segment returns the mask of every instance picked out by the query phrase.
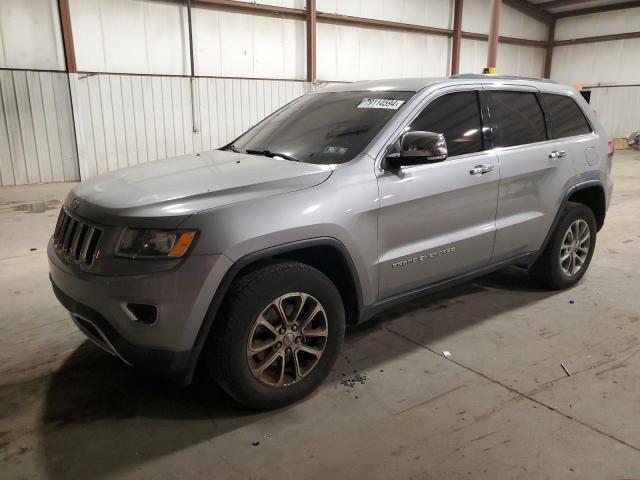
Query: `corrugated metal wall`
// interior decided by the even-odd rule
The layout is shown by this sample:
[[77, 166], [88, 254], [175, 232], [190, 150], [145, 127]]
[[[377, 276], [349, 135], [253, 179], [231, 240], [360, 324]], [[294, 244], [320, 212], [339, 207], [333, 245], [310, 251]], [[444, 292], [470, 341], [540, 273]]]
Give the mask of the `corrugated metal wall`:
[[[571, 85], [596, 86], [591, 93], [591, 103], [611, 137], [617, 138], [628, 137], [632, 132], [640, 130], [640, 48], [640, 38], [562, 46], [554, 48], [551, 78], [560, 82]], [[640, 8], [627, 9], [566, 18], [558, 20], [556, 31], [556, 40], [575, 39], [637, 31], [640, 24]], [[625, 84], [634, 86], [620, 86]]]
[[554, 47], [551, 78], [565, 84], [574, 85], [578, 84], [587, 85], [637, 84], [640, 79], [640, 39], [629, 39], [623, 40]]
[[[501, 74], [539, 77], [543, 75], [545, 54], [545, 48], [500, 43], [498, 49], [497, 73]], [[521, 12], [503, 4], [500, 23], [500, 35], [505, 36], [530, 40], [546, 41], [548, 33], [548, 27], [543, 23], [535, 20]], [[462, 31], [489, 34], [489, 24], [490, 0], [472, 0], [464, 3], [462, 23]], [[481, 73], [486, 64], [488, 45], [487, 41], [479, 40], [463, 39], [461, 46], [460, 72]]]
[[[543, 73], [546, 49], [533, 46], [525, 46], [500, 43], [498, 47], [498, 51], [497, 70], [499, 74], [508, 75], [515, 75], [533, 77], [541, 77]], [[486, 64], [488, 46], [488, 42], [479, 40], [463, 39], [461, 43], [460, 68], [461, 72], [481, 73]]]
[[612, 87], [594, 88], [591, 92], [591, 97], [590, 102], [611, 137], [616, 138], [628, 138], [631, 133], [640, 131], [640, 87]]
[[[305, 21], [266, 14], [235, 12], [223, 8], [199, 7], [193, 10], [196, 75], [202, 76], [195, 81], [195, 121], [198, 132], [193, 132], [189, 62], [186, 7], [178, 2], [151, 0], [70, 0], [78, 69], [87, 72], [105, 72], [93, 75], [56, 73], [38, 72], [6, 72], [1, 75], [2, 108], [0, 122], [0, 180], [1, 184], [31, 183], [88, 178], [99, 173], [146, 161], [220, 146], [275, 109], [312, 87], [305, 83]], [[397, 77], [446, 76], [450, 69], [451, 41], [450, 37], [322, 22], [318, 24], [318, 79], [326, 82]], [[51, 70], [65, 69], [56, 0], [1, 0], [0, 5], [0, 67]], [[453, 22], [453, 0], [317, 0], [318, 11], [388, 20], [451, 29]], [[499, 73], [538, 76], [543, 72], [544, 48], [500, 44], [498, 69]], [[501, 35], [544, 41], [548, 27], [505, 5], [502, 16]], [[465, 1], [462, 30], [487, 34], [489, 0]], [[461, 72], [480, 72], [485, 65], [487, 42], [476, 40], [462, 40]], [[263, 3], [303, 9], [306, 0], [259, 0]]]
[[78, 160], [76, 152], [72, 112], [67, 75], [62, 73], [11, 71], [0, 71], [0, 80], [0, 186], [35, 183], [73, 181], [79, 179]]
[[216, 148], [226, 143], [281, 106], [304, 93], [309, 87], [305, 82], [291, 81], [206, 78], [195, 79], [195, 121], [198, 132], [193, 132], [190, 79], [185, 77], [117, 75], [72, 75], [72, 88], [74, 93], [76, 126], [81, 177], [85, 179], [112, 170], [153, 160]]

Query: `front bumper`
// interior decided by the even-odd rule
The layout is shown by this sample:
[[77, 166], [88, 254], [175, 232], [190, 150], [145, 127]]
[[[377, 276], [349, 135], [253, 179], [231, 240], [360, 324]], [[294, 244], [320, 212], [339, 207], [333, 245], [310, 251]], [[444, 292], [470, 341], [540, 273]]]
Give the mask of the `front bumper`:
[[[109, 276], [92, 274], [62, 260], [58, 255], [50, 242], [48, 246], [50, 277], [56, 297], [71, 314], [78, 327], [91, 339], [100, 346], [129, 364], [162, 374], [183, 383], [188, 375], [191, 354], [196, 338], [214, 294], [223, 276], [231, 265], [231, 261], [222, 255], [201, 255], [188, 257], [175, 268], [167, 271], [137, 275]], [[151, 325], [133, 321], [121, 306], [129, 302], [155, 305], [158, 310], [157, 321]]]

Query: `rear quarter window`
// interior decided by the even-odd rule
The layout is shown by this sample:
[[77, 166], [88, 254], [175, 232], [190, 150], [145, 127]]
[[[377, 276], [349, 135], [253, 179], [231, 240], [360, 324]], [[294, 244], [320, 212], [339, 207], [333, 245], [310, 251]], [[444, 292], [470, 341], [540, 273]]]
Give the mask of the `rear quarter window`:
[[563, 95], [549, 94], [542, 94], [551, 117], [552, 129], [552, 134], [553, 138], [562, 138], [591, 133], [592, 129], [582, 110], [572, 98]]

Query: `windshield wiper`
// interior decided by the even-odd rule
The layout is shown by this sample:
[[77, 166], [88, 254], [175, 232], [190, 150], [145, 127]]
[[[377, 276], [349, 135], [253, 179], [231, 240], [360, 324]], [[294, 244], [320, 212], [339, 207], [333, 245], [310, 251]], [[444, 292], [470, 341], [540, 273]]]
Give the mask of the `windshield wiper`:
[[221, 148], [220, 150], [227, 150], [231, 151], [235, 153], [243, 153], [232, 143]]
[[263, 150], [253, 149], [247, 149], [244, 153], [258, 155], [262, 155], [270, 158], [279, 157], [287, 160], [299, 162], [300, 160], [294, 157], [284, 154], [276, 152], [273, 152], [267, 149]]

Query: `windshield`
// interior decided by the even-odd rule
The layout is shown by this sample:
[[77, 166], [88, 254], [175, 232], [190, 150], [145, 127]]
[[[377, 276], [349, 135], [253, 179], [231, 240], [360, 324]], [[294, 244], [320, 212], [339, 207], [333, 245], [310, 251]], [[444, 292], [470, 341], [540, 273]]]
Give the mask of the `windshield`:
[[245, 153], [259, 154], [317, 164], [337, 164], [346, 162], [356, 157], [368, 144], [382, 128], [414, 94], [414, 92], [365, 92], [339, 92], [319, 93], [303, 96], [287, 105], [242, 135], [226, 147], [230, 150]]

